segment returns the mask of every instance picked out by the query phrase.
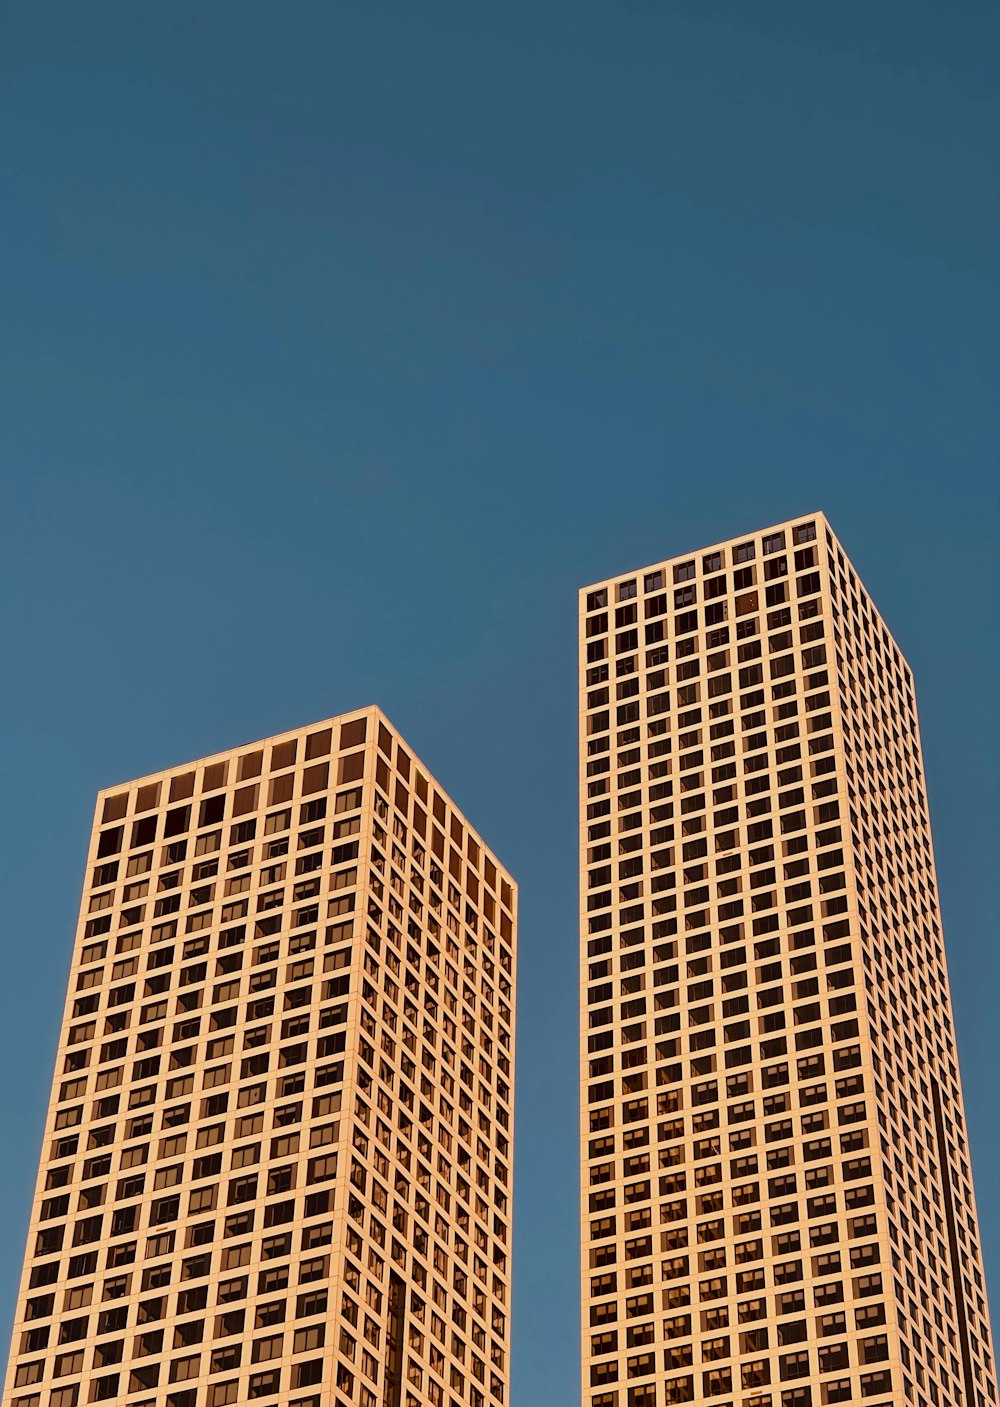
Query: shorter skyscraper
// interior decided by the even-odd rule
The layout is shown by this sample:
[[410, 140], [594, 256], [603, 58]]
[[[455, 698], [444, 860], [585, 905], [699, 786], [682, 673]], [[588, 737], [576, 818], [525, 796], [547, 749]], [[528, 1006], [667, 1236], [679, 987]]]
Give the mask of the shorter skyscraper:
[[306, 1407], [499, 1407], [508, 1397], [516, 890], [510, 876], [380, 712], [372, 707], [137, 780], [99, 795], [4, 1397], [5, 1407], [74, 1407], [100, 1401], [143, 1407], [209, 1407], [256, 1402]]

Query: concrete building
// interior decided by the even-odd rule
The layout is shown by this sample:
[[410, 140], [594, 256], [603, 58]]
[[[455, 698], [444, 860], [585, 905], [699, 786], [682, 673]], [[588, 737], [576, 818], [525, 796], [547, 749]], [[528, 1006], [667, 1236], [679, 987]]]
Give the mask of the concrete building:
[[3, 1403], [18, 1407], [69, 1407], [103, 1401], [138, 1407], [219, 1407], [256, 1401], [294, 1407], [500, 1407], [508, 1398], [516, 890], [500, 862], [378, 710], [369, 708], [143, 778], [99, 794]]
[[583, 1392], [586, 1407], [655, 1407], [691, 1401], [721, 1407], [805, 1407], [839, 1403], [925, 1407], [985, 1407], [996, 1402], [996, 1385], [911, 672], [823, 515], [818, 513], [591, 585], [580, 593], [581, 993]]

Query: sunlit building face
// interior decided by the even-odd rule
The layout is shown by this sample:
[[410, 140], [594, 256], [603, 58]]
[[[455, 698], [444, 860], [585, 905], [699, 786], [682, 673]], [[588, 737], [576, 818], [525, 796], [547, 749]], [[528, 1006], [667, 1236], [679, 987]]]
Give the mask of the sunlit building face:
[[508, 872], [378, 710], [368, 708], [112, 788], [98, 799], [4, 1397], [14, 1407], [69, 1407], [104, 1401], [139, 1407], [215, 1407], [252, 1402], [295, 1407], [503, 1407], [508, 1402], [516, 890]]
[[813, 1407], [836, 1403], [955, 1407], [996, 1402], [996, 1388], [911, 672], [823, 516], [812, 515], [591, 585], [580, 593], [581, 1003], [583, 1396], [586, 1407], [658, 1407], [689, 1402], [725, 1407]]

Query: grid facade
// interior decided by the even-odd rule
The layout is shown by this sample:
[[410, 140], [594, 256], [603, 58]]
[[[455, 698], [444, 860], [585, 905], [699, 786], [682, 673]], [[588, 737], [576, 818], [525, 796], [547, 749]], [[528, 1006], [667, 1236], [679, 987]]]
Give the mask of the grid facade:
[[718, 1407], [800, 1407], [863, 1402], [874, 1407], [986, 1407], [997, 1398], [911, 674], [822, 515], [816, 514], [588, 587], [580, 594], [581, 1008], [583, 1391], [586, 1407], [653, 1407], [708, 1400]]
[[101, 1400], [137, 1407], [218, 1407], [255, 1401], [300, 1407], [500, 1407], [508, 1396], [516, 889], [509, 875], [380, 712], [373, 707], [145, 778], [99, 795], [3, 1402], [11, 1407], [72, 1407]]

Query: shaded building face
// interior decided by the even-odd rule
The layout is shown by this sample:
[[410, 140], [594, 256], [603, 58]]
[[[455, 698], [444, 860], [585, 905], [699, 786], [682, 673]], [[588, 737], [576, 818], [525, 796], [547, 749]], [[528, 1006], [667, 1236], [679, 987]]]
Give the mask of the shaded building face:
[[693, 1401], [728, 1407], [786, 1407], [863, 1402], [960, 1407], [997, 1400], [911, 673], [822, 515], [813, 515], [587, 587], [580, 595], [581, 997], [583, 1396], [589, 1407], [655, 1407]]
[[256, 1401], [311, 1407], [491, 1406], [507, 1403], [516, 894], [508, 873], [377, 709], [367, 709], [149, 777], [99, 795], [3, 1403], [24, 1407], [71, 1407], [100, 1400], [149, 1407], [212, 1407]]

